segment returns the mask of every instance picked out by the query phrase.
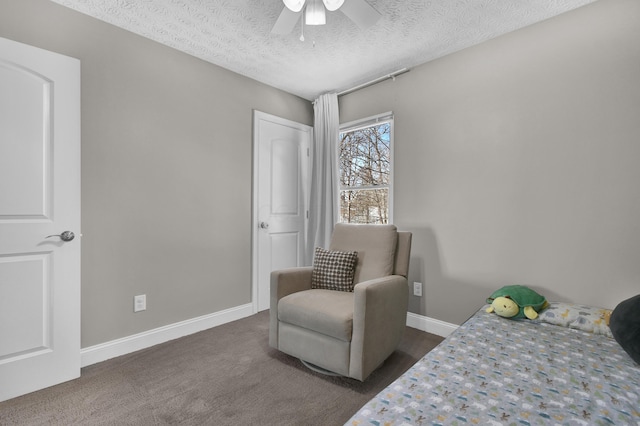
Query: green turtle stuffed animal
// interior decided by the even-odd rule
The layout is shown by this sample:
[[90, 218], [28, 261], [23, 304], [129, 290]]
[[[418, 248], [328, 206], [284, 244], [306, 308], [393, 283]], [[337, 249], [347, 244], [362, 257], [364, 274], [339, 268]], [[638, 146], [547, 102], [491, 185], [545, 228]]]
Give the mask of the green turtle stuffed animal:
[[515, 319], [522, 318], [534, 319], [537, 318], [539, 312], [548, 306], [546, 298], [528, 287], [520, 285], [512, 285], [503, 287], [496, 291], [485, 301], [491, 305], [485, 312], [491, 313], [493, 312], [502, 317]]

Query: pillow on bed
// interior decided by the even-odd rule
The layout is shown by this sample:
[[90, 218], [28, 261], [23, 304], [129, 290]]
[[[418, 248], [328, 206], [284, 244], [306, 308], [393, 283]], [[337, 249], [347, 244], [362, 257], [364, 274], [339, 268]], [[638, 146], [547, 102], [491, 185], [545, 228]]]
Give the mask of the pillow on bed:
[[315, 289], [325, 289], [352, 292], [354, 287], [353, 282], [357, 261], [357, 252], [330, 251], [319, 247], [315, 248], [311, 282], [311, 287]]
[[538, 319], [539, 321], [576, 329], [597, 334], [603, 334], [609, 337], [613, 337], [607, 319], [611, 314], [611, 310], [588, 306], [559, 302], [550, 302], [548, 308], [539, 313]]
[[611, 314], [610, 327], [614, 338], [631, 357], [636, 363], [640, 364], [640, 294], [618, 304]]

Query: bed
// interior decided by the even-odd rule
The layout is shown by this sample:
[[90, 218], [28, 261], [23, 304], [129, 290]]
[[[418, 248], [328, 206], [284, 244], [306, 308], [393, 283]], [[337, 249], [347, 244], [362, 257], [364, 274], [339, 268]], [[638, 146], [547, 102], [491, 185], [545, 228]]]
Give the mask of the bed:
[[549, 425], [640, 425], [640, 368], [611, 335], [605, 323], [602, 310], [583, 306], [554, 303], [535, 320], [511, 320], [486, 312], [483, 307], [441, 343], [359, 410], [345, 425]]

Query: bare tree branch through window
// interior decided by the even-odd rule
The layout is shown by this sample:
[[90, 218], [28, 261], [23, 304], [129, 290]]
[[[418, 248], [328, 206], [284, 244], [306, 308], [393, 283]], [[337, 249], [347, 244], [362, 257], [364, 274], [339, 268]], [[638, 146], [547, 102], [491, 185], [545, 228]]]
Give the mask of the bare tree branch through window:
[[361, 223], [384, 224], [389, 223], [389, 199], [391, 144], [391, 126], [389, 121], [383, 123], [340, 133], [339, 151], [340, 187], [340, 221], [348, 223]]

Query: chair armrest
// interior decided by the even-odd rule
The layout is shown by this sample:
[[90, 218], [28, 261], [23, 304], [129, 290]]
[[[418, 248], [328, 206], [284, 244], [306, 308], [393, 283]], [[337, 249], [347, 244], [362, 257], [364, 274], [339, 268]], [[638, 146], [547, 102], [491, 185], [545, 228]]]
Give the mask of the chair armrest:
[[350, 376], [362, 380], [366, 377], [375, 369], [395, 350], [401, 339], [405, 329], [408, 304], [408, 282], [405, 277], [398, 275], [393, 275], [358, 283], [354, 288], [354, 303], [353, 330], [350, 365]]
[[283, 297], [296, 292], [311, 289], [312, 266], [306, 266], [273, 271], [270, 278], [271, 296], [271, 301], [275, 300], [276, 302]]
[[270, 281], [270, 322], [269, 345], [278, 349], [278, 303], [280, 299], [290, 294], [301, 291], [311, 289], [311, 284], [312, 266], [306, 266], [273, 271], [271, 272]]

